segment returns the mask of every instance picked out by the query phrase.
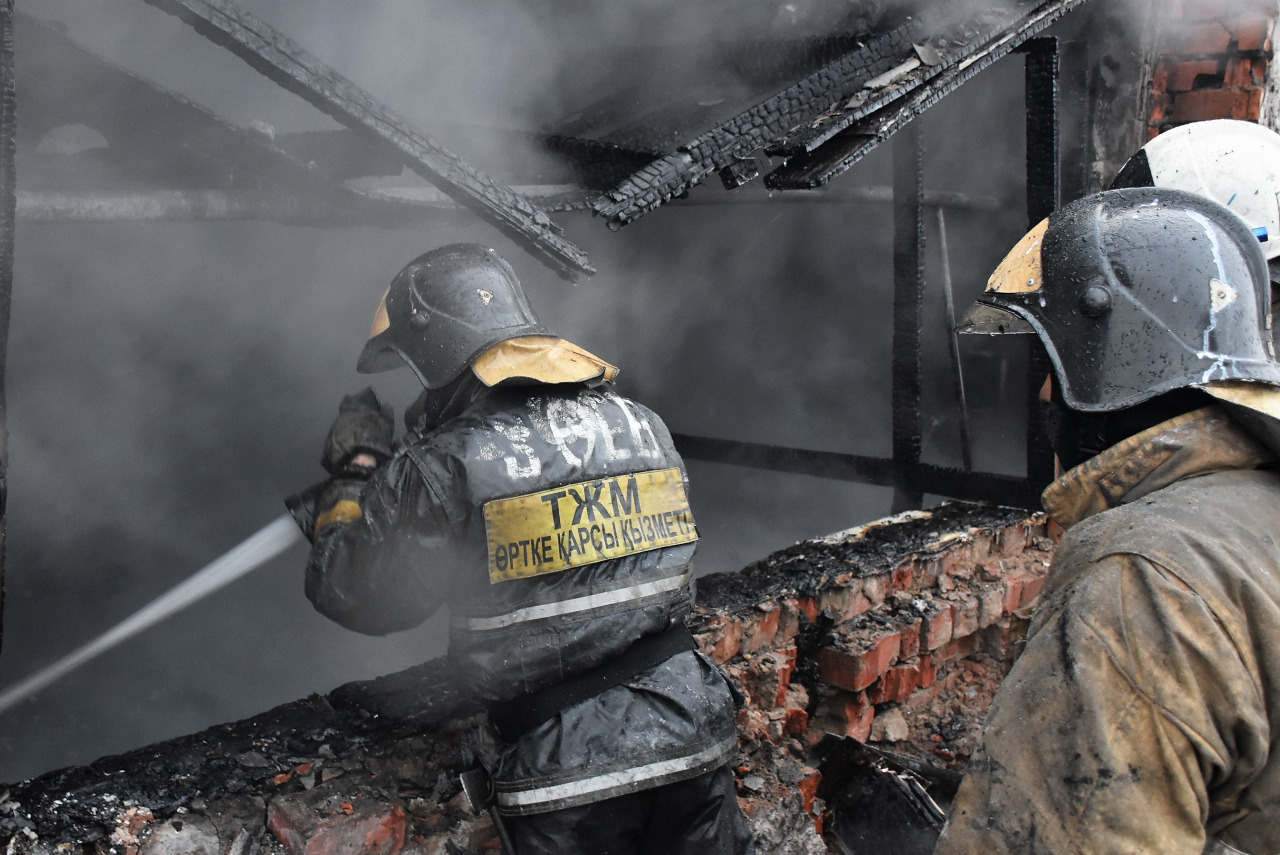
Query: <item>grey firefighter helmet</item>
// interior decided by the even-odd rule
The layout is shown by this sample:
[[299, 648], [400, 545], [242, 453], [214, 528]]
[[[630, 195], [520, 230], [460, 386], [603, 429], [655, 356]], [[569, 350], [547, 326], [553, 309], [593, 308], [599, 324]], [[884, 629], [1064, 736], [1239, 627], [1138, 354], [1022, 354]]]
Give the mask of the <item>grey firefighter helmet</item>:
[[532, 311], [512, 267], [492, 249], [476, 244], [452, 244], [430, 251], [413, 260], [395, 276], [378, 309], [369, 338], [356, 364], [360, 373], [381, 372], [409, 364], [427, 389], [441, 388], [459, 376], [475, 358], [499, 342], [523, 336], [549, 334]]
[[1076, 201], [1040, 223], [1017, 244], [991, 276], [986, 290], [960, 322], [961, 333], [1036, 333], [1048, 350], [1065, 404], [1075, 411], [1100, 413], [1125, 409], [1172, 390], [1194, 387], [1270, 415], [1280, 411], [1280, 371], [1270, 347], [1269, 283], [1263, 250], [1249, 227], [1224, 207], [1204, 197], [1177, 190], [1146, 188], [1110, 190]]
[[368, 340], [358, 360], [357, 370], [366, 374], [410, 365], [427, 390], [444, 388], [469, 368], [484, 385], [544, 383], [599, 383], [613, 380], [619, 370], [590, 352], [551, 334], [536, 318], [510, 265], [493, 250], [477, 244], [451, 244], [419, 256], [396, 275], [379, 305]]

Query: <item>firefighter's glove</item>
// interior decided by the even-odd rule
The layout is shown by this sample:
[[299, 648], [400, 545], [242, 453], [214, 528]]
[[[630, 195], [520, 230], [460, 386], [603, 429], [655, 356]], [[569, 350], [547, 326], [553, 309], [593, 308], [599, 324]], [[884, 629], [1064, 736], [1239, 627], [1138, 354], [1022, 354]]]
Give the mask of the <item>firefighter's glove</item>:
[[317, 513], [317, 504], [324, 490], [328, 486], [329, 480], [315, 485], [286, 498], [284, 502], [289, 512], [309, 542], [314, 539], [315, 525]]
[[350, 461], [359, 454], [369, 454], [380, 464], [391, 456], [391, 447], [394, 434], [394, 414], [391, 406], [381, 403], [371, 388], [367, 388], [358, 393], [344, 397], [339, 407], [339, 413], [325, 440], [322, 463], [326, 470], [336, 477], [367, 477], [371, 470], [365, 467], [353, 467]]

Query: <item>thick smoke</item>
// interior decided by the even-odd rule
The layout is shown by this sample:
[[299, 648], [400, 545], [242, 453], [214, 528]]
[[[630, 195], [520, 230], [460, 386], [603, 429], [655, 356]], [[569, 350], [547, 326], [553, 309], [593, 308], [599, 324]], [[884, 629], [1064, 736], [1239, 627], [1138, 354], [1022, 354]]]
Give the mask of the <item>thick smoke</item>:
[[[587, 214], [556, 215], [602, 272], [584, 285], [568, 286], [482, 222], [462, 213], [416, 228], [311, 229], [260, 223], [27, 225], [20, 227], [8, 373], [11, 440], [8, 591], [0, 685], [10, 683], [106, 629], [282, 512], [281, 497], [321, 478], [319, 445], [341, 396], [368, 383], [352, 367], [377, 299], [396, 270], [422, 251], [453, 240], [489, 242], [513, 262], [545, 323], [623, 367], [620, 388], [655, 408], [676, 431], [862, 454], [888, 455], [892, 228], [888, 205], [772, 202], [751, 186], [736, 205], [673, 204], [614, 234]], [[545, 129], [592, 98], [590, 76], [616, 81], [629, 73], [608, 59], [636, 46], [676, 47], [696, 75], [704, 46], [721, 39], [802, 37], [886, 14], [877, 4], [827, 0], [787, 3], [577, 2], [255, 2], [245, 6], [425, 129], [458, 124], [505, 129]], [[261, 711], [312, 691], [401, 668], [442, 652], [442, 622], [382, 640], [348, 633], [313, 613], [302, 592], [299, 549], [8, 713], [0, 723], [0, 780], [10, 780]], [[924, 117], [927, 187], [1008, 198], [1002, 211], [947, 212], [957, 305], [962, 309], [1023, 229], [1021, 63], [1003, 61]], [[141, 0], [29, 0], [22, 11], [64, 23], [73, 39], [242, 125], [264, 121], [279, 133], [335, 127], [334, 123]], [[732, 570], [790, 542], [883, 516], [890, 505], [886, 489], [693, 462], [693, 503], [702, 531], [699, 571]], [[1016, 472], [1020, 455], [1018, 350], [966, 344], [979, 435], [999, 437], [978, 450], [978, 466]], [[942, 316], [936, 234], [931, 224], [926, 328], [925, 459], [956, 465], [959, 455]], [[888, 145], [833, 187], [891, 183]], [[399, 409], [413, 396], [412, 377], [378, 376], [376, 385]], [[695, 188], [690, 202], [733, 201], [718, 185]], [[1011, 408], [996, 395], [1002, 375], [1013, 391]], [[500, 176], [506, 163], [474, 164]]]

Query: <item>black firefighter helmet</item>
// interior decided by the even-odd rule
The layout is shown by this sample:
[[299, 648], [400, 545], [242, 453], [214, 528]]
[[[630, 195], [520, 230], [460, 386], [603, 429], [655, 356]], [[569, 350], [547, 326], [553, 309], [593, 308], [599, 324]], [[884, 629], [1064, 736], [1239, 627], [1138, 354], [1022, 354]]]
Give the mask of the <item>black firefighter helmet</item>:
[[617, 369], [586, 351], [551, 334], [535, 316], [510, 265], [492, 249], [476, 244], [452, 244], [430, 251], [413, 260], [396, 275], [378, 307], [369, 338], [356, 364], [360, 373], [374, 373], [410, 365], [428, 390], [447, 386], [469, 367], [487, 385], [527, 382], [589, 382], [612, 379]]
[[959, 324], [961, 333], [1035, 333], [1040, 337], [1054, 366], [1059, 391], [1067, 407], [1083, 413], [1115, 412], [1178, 389], [1199, 388], [1218, 398], [1277, 418], [1280, 412], [1280, 369], [1271, 350], [1268, 272], [1263, 252], [1250, 228], [1224, 207], [1203, 197], [1169, 188], [1108, 190], [1071, 203], [1035, 227], [1011, 251], [990, 278], [987, 288]]

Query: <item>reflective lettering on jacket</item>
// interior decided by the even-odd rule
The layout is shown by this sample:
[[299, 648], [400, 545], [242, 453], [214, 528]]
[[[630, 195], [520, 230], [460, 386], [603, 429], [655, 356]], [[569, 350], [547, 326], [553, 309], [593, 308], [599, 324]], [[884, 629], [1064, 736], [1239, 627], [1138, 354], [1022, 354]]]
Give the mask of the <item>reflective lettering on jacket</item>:
[[691, 543], [698, 540], [680, 469], [673, 467], [580, 482], [484, 504], [484, 513], [488, 550], [488, 571], [491, 584], [542, 575], [664, 547]]

